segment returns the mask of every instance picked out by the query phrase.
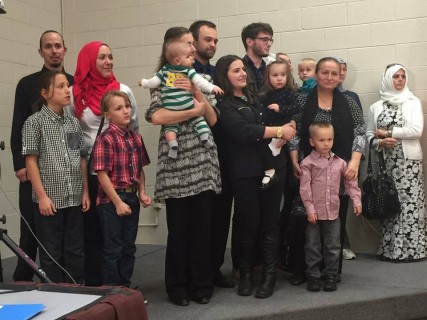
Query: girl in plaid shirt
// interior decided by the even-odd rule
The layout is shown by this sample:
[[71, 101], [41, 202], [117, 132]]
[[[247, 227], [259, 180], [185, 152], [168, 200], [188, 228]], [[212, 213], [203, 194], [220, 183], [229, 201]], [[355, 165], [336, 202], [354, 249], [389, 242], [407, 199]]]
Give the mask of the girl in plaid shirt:
[[128, 97], [124, 92], [113, 90], [108, 92], [101, 98], [101, 110], [104, 116], [109, 122], [109, 127], [99, 135], [95, 142], [93, 154], [93, 168], [97, 175], [100, 186], [97, 199], [97, 205], [103, 238], [102, 256], [103, 284], [129, 286], [134, 266], [136, 248], [135, 244], [139, 220], [140, 202], [144, 208], [151, 204], [151, 199], [146, 193], [143, 166], [148, 165], [150, 161], [141, 136], [129, 128], [132, 108]]

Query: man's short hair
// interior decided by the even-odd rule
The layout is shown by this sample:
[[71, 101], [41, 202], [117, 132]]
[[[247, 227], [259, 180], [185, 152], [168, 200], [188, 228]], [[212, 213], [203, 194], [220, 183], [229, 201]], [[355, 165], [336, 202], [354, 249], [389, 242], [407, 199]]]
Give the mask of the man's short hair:
[[209, 28], [216, 29], [216, 25], [213, 22], [205, 20], [198, 20], [194, 22], [193, 22], [189, 28], [189, 29], [193, 36], [194, 40], [194, 41], [198, 41], [199, 31], [202, 26], [206, 26]]
[[273, 30], [270, 24], [266, 23], [259, 22], [257, 23], [253, 23], [246, 26], [242, 29], [241, 36], [244, 47], [247, 49], [246, 38], [255, 39], [261, 31], [262, 32], [267, 33], [273, 36]]

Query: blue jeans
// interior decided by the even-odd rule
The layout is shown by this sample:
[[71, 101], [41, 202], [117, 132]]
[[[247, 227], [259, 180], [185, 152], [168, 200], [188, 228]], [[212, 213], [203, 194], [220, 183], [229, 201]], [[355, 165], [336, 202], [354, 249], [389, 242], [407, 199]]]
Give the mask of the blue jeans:
[[117, 192], [122, 201], [129, 205], [132, 211], [131, 215], [125, 216], [117, 216], [116, 209], [112, 202], [98, 205], [98, 210], [100, 223], [103, 236], [102, 259], [103, 263], [102, 267], [103, 281], [103, 285], [117, 285], [128, 286], [130, 285], [134, 267], [136, 247], [135, 243], [137, 234], [139, 218], [140, 203], [136, 193]]

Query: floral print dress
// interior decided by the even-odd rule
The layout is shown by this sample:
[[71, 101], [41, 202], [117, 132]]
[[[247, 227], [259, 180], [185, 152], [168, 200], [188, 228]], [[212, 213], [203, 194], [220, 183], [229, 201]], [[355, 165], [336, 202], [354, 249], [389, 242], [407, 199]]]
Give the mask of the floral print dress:
[[[426, 258], [426, 228], [425, 221], [426, 217], [425, 196], [422, 161], [405, 159], [401, 142], [400, 140], [393, 149], [386, 150], [385, 155], [386, 168], [395, 180], [396, 186], [401, 204], [401, 213], [384, 221], [379, 249], [378, 253], [382, 258], [399, 261], [408, 261]], [[377, 122], [378, 128], [384, 128], [389, 130], [393, 127], [403, 127], [403, 119], [400, 106], [396, 106], [384, 104], [384, 109], [378, 118]]]

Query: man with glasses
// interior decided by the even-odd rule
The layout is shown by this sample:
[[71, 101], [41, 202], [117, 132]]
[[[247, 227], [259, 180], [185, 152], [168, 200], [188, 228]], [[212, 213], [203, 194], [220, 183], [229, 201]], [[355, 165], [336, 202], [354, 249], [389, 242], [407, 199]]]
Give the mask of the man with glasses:
[[247, 74], [247, 86], [250, 94], [253, 98], [257, 97], [264, 83], [264, 76], [266, 64], [262, 58], [268, 56], [273, 40], [273, 30], [270, 24], [258, 22], [260, 23], [253, 23], [243, 28], [241, 35], [243, 44], [246, 50], [246, 54], [242, 59], [245, 65]]

